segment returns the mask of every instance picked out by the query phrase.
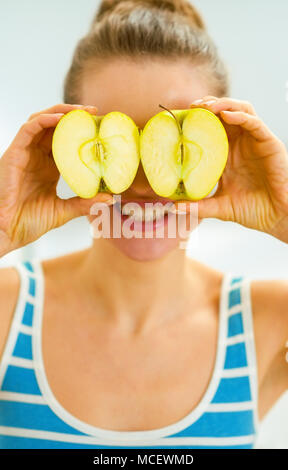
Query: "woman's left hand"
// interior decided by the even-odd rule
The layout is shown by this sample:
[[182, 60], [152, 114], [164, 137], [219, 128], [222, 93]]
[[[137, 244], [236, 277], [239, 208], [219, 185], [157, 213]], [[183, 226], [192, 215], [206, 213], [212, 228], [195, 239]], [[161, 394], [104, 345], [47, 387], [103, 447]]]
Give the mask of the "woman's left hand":
[[[198, 218], [212, 217], [227, 221], [232, 221], [247, 227], [265, 232], [283, 241], [288, 243], [288, 153], [284, 144], [261, 120], [250, 103], [228, 98], [219, 98], [212, 96], [205, 96], [201, 102], [197, 101], [191, 104], [191, 108], [202, 107], [211, 111], [219, 117], [227, 132], [229, 143], [229, 154], [225, 169], [218, 183], [218, 187], [215, 196], [194, 202], [198, 207]], [[184, 202], [190, 205], [187, 201], [177, 201], [177, 205]]]

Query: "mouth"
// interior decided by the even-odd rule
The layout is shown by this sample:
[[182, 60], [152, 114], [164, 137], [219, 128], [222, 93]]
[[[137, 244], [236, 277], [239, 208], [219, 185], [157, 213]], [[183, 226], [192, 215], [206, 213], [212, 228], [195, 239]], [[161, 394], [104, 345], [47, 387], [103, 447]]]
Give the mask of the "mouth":
[[150, 230], [165, 224], [168, 218], [168, 214], [173, 211], [174, 203], [168, 200], [154, 201], [132, 200], [134, 201], [117, 201], [114, 205], [117, 211], [121, 216], [121, 221], [124, 222], [129, 219], [131, 223], [131, 228], [137, 229], [141, 231], [146, 230]]

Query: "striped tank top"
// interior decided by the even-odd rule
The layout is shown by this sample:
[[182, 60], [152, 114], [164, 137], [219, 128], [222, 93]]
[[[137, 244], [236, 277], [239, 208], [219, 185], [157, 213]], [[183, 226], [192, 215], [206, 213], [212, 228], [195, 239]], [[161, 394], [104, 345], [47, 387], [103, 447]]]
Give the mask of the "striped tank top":
[[95, 427], [78, 419], [61, 406], [54, 395], [48, 383], [43, 364], [41, 341], [44, 289], [44, 278], [41, 263], [36, 259], [15, 265], [21, 280], [18, 300], [0, 364], [0, 449], [56, 449], [107, 449], [111, 448], [118, 449], [154, 449], [206, 449], [253, 448], [258, 432], [257, 397], [257, 373], [250, 291], [250, 282], [247, 277], [236, 277], [228, 272], [223, 277], [219, 307], [218, 340], [216, 357], [210, 382], [198, 405], [183, 418], [173, 424], [157, 429], [141, 431], [116, 431]]

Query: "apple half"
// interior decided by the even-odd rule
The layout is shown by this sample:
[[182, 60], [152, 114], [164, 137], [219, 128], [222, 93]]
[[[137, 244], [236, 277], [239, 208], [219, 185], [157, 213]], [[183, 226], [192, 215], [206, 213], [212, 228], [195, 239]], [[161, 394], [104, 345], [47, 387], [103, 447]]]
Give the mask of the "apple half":
[[183, 199], [199, 200], [210, 194], [217, 184], [224, 170], [227, 161], [229, 148], [227, 135], [224, 127], [220, 120], [214, 113], [202, 108], [195, 108], [187, 110], [169, 110], [161, 106], [165, 110], [152, 117], [140, 132], [140, 156], [142, 165], [147, 178], [152, 188], [156, 194], [176, 200]]
[[132, 183], [136, 175], [140, 161], [139, 144], [139, 130], [133, 120], [125, 114], [117, 111], [110, 112], [103, 116], [94, 116], [84, 110], [71, 110], [61, 118], [54, 131], [52, 142], [52, 153], [57, 167], [64, 180], [76, 194], [83, 198], [92, 198], [100, 191], [109, 192], [117, 194], [126, 190]]

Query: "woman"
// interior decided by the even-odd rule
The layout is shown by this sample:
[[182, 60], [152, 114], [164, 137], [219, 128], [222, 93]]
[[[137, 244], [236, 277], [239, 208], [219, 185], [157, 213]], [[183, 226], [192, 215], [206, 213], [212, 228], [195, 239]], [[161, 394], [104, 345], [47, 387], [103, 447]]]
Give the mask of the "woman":
[[[179, 248], [180, 236], [157, 238], [148, 238], [94, 238], [90, 249], [40, 262], [33, 260], [1, 271], [0, 288], [1, 329], [0, 334], [0, 442], [2, 448], [158, 448], [252, 448], [259, 423], [288, 385], [285, 345], [288, 337], [287, 299], [287, 281], [252, 281], [221, 272], [187, 257], [184, 250]], [[89, 32], [78, 44], [65, 81], [64, 103], [33, 114], [21, 128], [0, 161], [0, 236], [2, 256], [37, 239], [46, 232], [76, 217], [86, 215], [94, 222], [89, 208], [98, 200], [109, 204], [110, 216], [114, 208], [111, 194], [100, 193], [93, 199], [72, 198], [64, 201], [55, 196], [59, 175], [51, 155], [51, 141], [55, 126], [65, 113], [79, 108], [101, 116], [115, 109], [127, 113], [141, 129], [150, 117], [159, 111], [159, 102], [170, 109], [206, 108], [222, 119], [228, 135], [230, 150], [227, 164], [215, 195], [193, 204], [186, 202], [186, 215], [178, 214], [178, 223], [183, 225], [196, 203], [199, 218], [214, 217], [265, 232], [288, 243], [288, 159], [286, 147], [259, 118], [250, 103], [229, 98], [227, 72], [198, 12], [184, 0], [103, 1], [98, 10]], [[153, 192], [140, 165], [134, 183], [122, 195], [122, 209], [125, 202], [149, 203], [166, 202], [170, 198], [160, 198]]]

